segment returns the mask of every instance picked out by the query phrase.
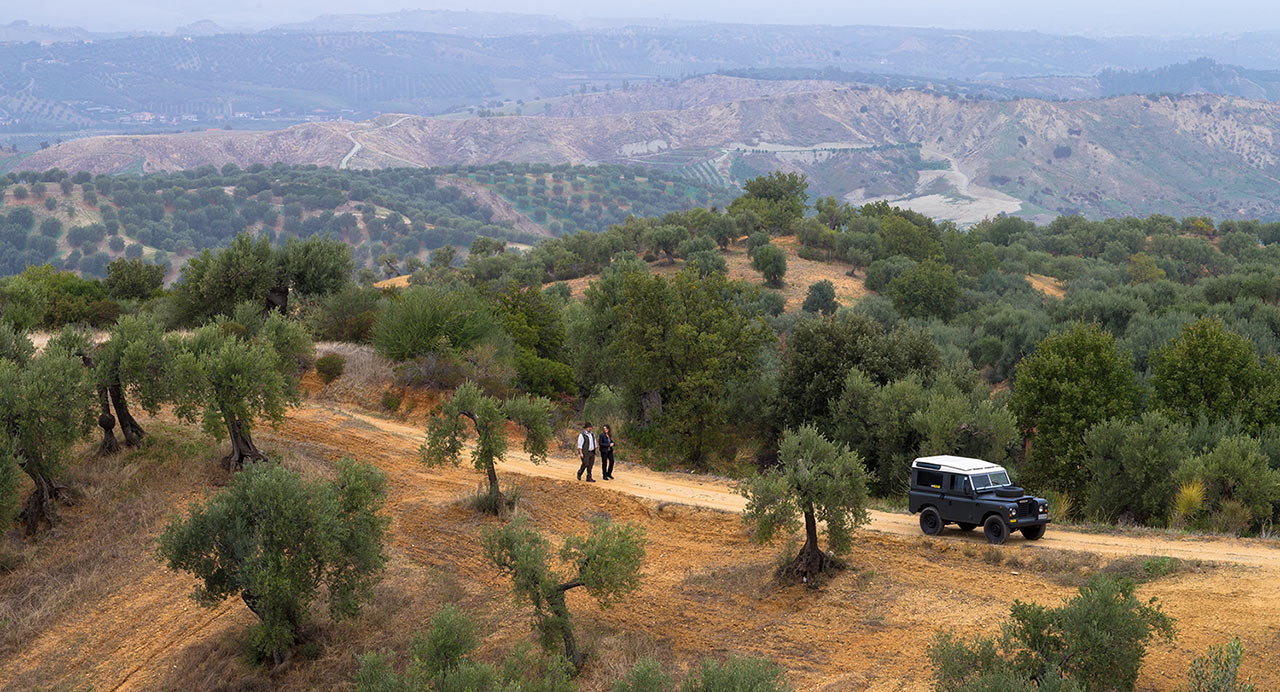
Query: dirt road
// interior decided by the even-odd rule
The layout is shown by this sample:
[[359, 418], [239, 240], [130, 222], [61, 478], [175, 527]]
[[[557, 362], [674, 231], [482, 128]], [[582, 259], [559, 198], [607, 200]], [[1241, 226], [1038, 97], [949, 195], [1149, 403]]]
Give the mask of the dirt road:
[[[1263, 568], [1280, 572], [1280, 542], [1244, 539], [1093, 533], [1052, 526], [1041, 541], [1032, 543], [1015, 534], [1006, 545], [1034, 550], [1066, 550], [1112, 556], [1144, 555], [1192, 559]], [[678, 473], [663, 473], [632, 464], [620, 464], [616, 480], [597, 482], [600, 487], [655, 502], [688, 505], [730, 512], [741, 512], [746, 500], [734, 491], [730, 481]], [[405, 455], [415, 455], [424, 438], [423, 428], [351, 411], [305, 404], [292, 415], [319, 425], [340, 426], [346, 421], [373, 427], [403, 442]], [[535, 464], [517, 448], [499, 466], [499, 475], [513, 473], [565, 481], [574, 481], [578, 461], [567, 454], [553, 454], [546, 464]], [[864, 529], [887, 534], [912, 536], [921, 535], [915, 515], [870, 511], [870, 522]], [[945, 538], [986, 544], [980, 532], [965, 533], [950, 528], [943, 533]]]

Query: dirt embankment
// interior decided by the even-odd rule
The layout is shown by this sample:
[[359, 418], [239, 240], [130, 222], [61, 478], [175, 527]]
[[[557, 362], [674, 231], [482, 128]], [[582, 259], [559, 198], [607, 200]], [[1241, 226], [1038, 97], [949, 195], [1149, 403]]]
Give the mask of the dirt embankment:
[[[1221, 566], [1195, 568], [1139, 588], [1142, 598], [1156, 597], [1179, 622], [1178, 641], [1152, 644], [1138, 689], [1171, 692], [1180, 684], [1190, 658], [1237, 635], [1249, 649], [1245, 669], [1261, 689], [1280, 689], [1280, 551], [1266, 541], [1089, 534], [1055, 527], [1036, 545], [1015, 538], [995, 552], [977, 537], [949, 532], [934, 540], [920, 537], [911, 516], [874, 512], [848, 560], [851, 568], [818, 590], [774, 585], [769, 576], [784, 547], [754, 545], [736, 513], [743, 503], [728, 481], [652, 471], [621, 461], [614, 481], [585, 484], [572, 479], [577, 462], [560, 453], [538, 466], [514, 449], [498, 474], [521, 487], [520, 507], [541, 530], [555, 537], [581, 531], [589, 518], [602, 514], [643, 525], [649, 535], [644, 586], [619, 606], [602, 610], [583, 593], [569, 594], [580, 637], [593, 655], [580, 683], [583, 691], [601, 691], [639, 656], [654, 656], [679, 672], [704, 656], [757, 655], [778, 661], [800, 691], [929, 691], [924, 651], [939, 626], [988, 635], [1015, 599], [1054, 604], [1074, 593], [1074, 583], [1111, 562], [1109, 557], [1164, 556], [1219, 561]], [[383, 648], [401, 652], [442, 603], [458, 602], [478, 621], [482, 634], [481, 657], [492, 661], [531, 636], [527, 611], [512, 604], [507, 583], [480, 556], [479, 535], [493, 520], [476, 515], [459, 501], [481, 481], [465, 460], [459, 468], [428, 469], [417, 460], [423, 426], [376, 416], [326, 397], [295, 408], [279, 431], [258, 431], [260, 442], [297, 469], [329, 475], [334, 460], [352, 454], [387, 470], [391, 483], [387, 511], [392, 519], [388, 573], [360, 621], [330, 626], [321, 612], [308, 654], [273, 672], [245, 664], [240, 642], [253, 616], [233, 599], [214, 609], [199, 608], [188, 598], [194, 580], [162, 570], [151, 554], [164, 517], [227, 479], [216, 468], [216, 449], [197, 454], [184, 449], [149, 467], [135, 458], [83, 462], [75, 473], [86, 474], [86, 501], [64, 513], [63, 525], [34, 548], [31, 563], [0, 579], [0, 604], [18, 606], [12, 580], [60, 579], [60, 564], [91, 553], [97, 566], [65, 599], [47, 598], [46, 618], [0, 652], [0, 687], [11, 691], [40, 687], [118, 690], [197, 689], [347, 689], [358, 653]], [[100, 511], [117, 518], [123, 498], [135, 498], [128, 523], [102, 525]], [[169, 436], [199, 437], [197, 431], [171, 427]]]

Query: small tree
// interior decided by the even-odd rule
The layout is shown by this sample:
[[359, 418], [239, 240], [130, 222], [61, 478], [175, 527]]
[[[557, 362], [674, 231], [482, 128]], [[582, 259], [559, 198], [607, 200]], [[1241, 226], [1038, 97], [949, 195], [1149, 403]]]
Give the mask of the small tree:
[[72, 445], [92, 426], [94, 397], [91, 380], [81, 362], [60, 344], [51, 342], [40, 355], [31, 357], [33, 350], [24, 336], [10, 330], [0, 337], [0, 401], [0, 499], [0, 519], [11, 514], [16, 501], [16, 468], [30, 477], [33, 488], [19, 514], [27, 535], [32, 535], [44, 524], [52, 524], [55, 519], [53, 502], [64, 496], [67, 488], [58, 481]]
[[488, 498], [484, 505], [485, 509], [498, 515], [505, 503], [499, 487], [495, 465], [505, 457], [508, 443], [504, 427], [508, 420], [525, 429], [524, 450], [535, 464], [546, 461], [548, 441], [551, 435], [551, 402], [543, 397], [515, 397], [504, 402], [486, 395], [473, 382], [467, 382], [456, 389], [453, 395], [429, 421], [426, 441], [421, 450], [423, 461], [430, 466], [459, 463], [465, 431], [464, 417], [471, 421], [477, 440], [472, 456], [474, 467], [486, 475], [488, 483]]
[[779, 531], [794, 531], [798, 525], [798, 517], [804, 516], [805, 542], [798, 555], [778, 572], [780, 577], [799, 578], [812, 585], [816, 577], [842, 566], [839, 560], [823, 551], [818, 544], [818, 521], [825, 522], [828, 545], [834, 554], [846, 553], [851, 546], [853, 530], [867, 522], [867, 475], [861, 458], [846, 446], [838, 446], [824, 438], [813, 425], [784, 433], [779, 450], [778, 466], [745, 481], [738, 489], [748, 500], [743, 519], [755, 529], [754, 540], [767, 543]]
[[231, 442], [231, 450], [223, 460], [224, 467], [233, 471], [241, 469], [246, 461], [267, 458], [252, 442], [251, 429], [256, 420], [265, 419], [276, 425], [282, 421], [286, 407], [299, 401], [298, 379], [299, 361], [311, 352], [312, 345], [301, 326], [273, 313], [253, 334], [234, 322], [219, 321], [197, 330], [182, 344], [174, 362], [175, 411], [179, 418], [189, 421], [200, 419], [203, 431], [217, 439], [227, 436]]
[[[161, 404], [170, 399], [174, 343], [166, 339], [163, 325], [156, 318], [147, 316], [122, 316], [111, 329], [109, 339], [99, 347], [93, 355], [98, 388], [109, 398], [115, 410], [115, 419], [119, 423], [126, 446], [138, 446], [142, 441], [146, 433], [129, 411], [128, 399], [133, 398], [150, 414], [155, 415]], [[107, 432], [111, 429], [104, 417], [99, 423]], [[110, 416], [104, 401], [102, 407], [103, 416]]]
[[485, 555], [498, 569], [512, 577], [515, 598], [533, 607], [535, 625], [545, 649], [550, 650], [559, 642], [563, 644], [564, 656], [578, 671], [585, 663], [585, 654], [578, 649], [565, 597], [567, 591], [581, 586], [603, 607], [608, 607], [639, 588], [641, 580], [640, 568], [645, 554], [644, 529], [633, 524], [619, 525], [604, 519], [593, 520], [587, 537], [570, 536], [558, 555], [564, 571], [552, 569], [550, 543], [532, 528], [525, 517], [518, 517], [507, 525], [490, 529], [483, 537]]
[[955, 312], [955, 306], [960, 294], [959, 284], [951, 267], [944, 262], [931, 258], [927, 258], [891, 281], [885, 291], [892, 298], [896, 309], [903, 315], [909, 317], [936, 317], [943, 320], [949, 320]]
[[1221, 320], [1207, 318], [1185, 326], [1179, 336], [1166, 344], [1154, 354], [1152, 379], [1154, 404], [1175, 414], [1192, 418], [1205, 416], [1212, 420], [1240, 416], [1249, 425], [1259, 426], [1272, 421], [1277, 409], [1277, 389], [1280, 385], [1280, 364], [1272, 360], [1260, 362], [1251, 340], [1226, 328]]
[[653, 228], [645, 234], [644, 245], [656, 254], [660, 253], [665, 254], [669, 264], [674, 262], [676, 253], [680, 244], [689, 237], [688, 231], [683, 227], [676, 225], [664, 225]]
[[158, 558], [173, 570], [190, 572], [201, 580], [194, 595], [203, 606], [213, 607], [230, 597], [238, 596], [261, 621], [250, 636], [257, 654], [279, 661], [295, 639], [319, 590], [326, 589], [330, 614], [337, 620], [357, 616], [363, 601], [367, 600], [386, 562], [383, 543], [389, 520], [378, 515], [386, 496], [386, 475], [371, 465], [346, 459], [338, 462], [336, 482], [329, 483], [305, 479], [296, 472], [274, 463], [253, 464], [234, 478], [229, 486], [206, 501], [193, 503], [189, 516], [170, 522], [159, 539]]
[[140, 259], [121, 258], [112, 261], [107, 268], [107, 273], [103, 283], [109, 296], [118, 300], [129, 299], [144, 299], [152, 296], [162, 286], [166, 271], [163, 265], [145, 263]]
[[823, 280], [810, 285], [805, 299], [802, 305], [802, 310], [806, 312], [820, 313], [824, 315], [832, 315], [840, 307], [835, 298], [835, 291], [833, 283], [829, 280]]
[[765, 278], [767, 285], [774, 288], [781, 287], [787, 270], [787, 262], [785, 252], [771, 243], [755, 249], [752, 255], [752, 267]]

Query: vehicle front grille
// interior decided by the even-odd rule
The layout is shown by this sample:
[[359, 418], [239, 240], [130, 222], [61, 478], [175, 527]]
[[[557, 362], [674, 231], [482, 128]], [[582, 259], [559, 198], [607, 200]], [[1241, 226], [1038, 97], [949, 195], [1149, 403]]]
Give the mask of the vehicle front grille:
[[1017, 516], [1020, 518], [1025, 517], [1036, 516], [1037, 512], [1036, 501], [1028, 499], [1029, 500], [1020, 500], [1017, 504]]

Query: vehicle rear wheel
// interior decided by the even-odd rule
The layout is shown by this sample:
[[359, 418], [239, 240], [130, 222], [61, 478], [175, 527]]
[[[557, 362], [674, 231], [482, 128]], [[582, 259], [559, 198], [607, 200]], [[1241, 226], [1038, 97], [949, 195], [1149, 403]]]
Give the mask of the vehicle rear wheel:
[[976, 528], [977, 525], [972, 523], [959, 522], [957, 525], [961, 531], [971, 531]]
[[1008, 529], [1002, 519], [998, 516], [990, 516], [984, 523], [984, 533], [989, 543], [998, 545], [1004, 543], [1008, 537]]
[[933, 507], [927, 507], [922, 510], [920, 517], [920, 526], [922, 531], [925, 535], [936, 536], [942, 531], [943, 523], [937, 510]]
[[1040, 525], [1030, 526], [1024, 527], [1020, 530], [1025, 539], [1032, 541], [1037, 540], [1043, 537], [1046, 527], [1042, 524]]

